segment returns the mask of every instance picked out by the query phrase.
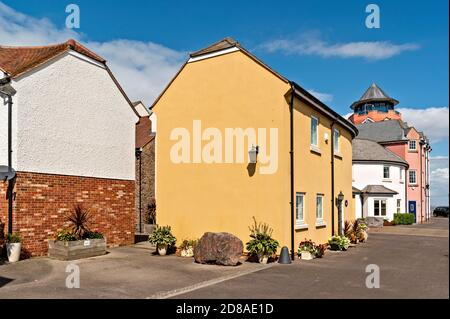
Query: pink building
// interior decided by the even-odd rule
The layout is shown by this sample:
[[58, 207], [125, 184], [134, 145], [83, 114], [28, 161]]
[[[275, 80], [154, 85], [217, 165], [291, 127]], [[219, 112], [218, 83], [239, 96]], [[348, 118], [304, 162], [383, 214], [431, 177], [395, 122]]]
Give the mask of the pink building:
[[407, 212], [415, 214], [416, 218], [416, 222], [421, 223], [426, 221], [431, 217], [430, 196], [430, 180], [429, 155], [431, 148], [429, 141], [425, 135], [403, 121], [400, 113], [394, 110], [394, 108], [398, 101], [390, 97], [379, 88], [376, 84], [372, 84], [369, 88], [359, 100], [352, 104], [352, 108], [355, 112], [349, 119], [356, 124], [359, 131], [358, 138], [369, 139], [377, 142], [402, 158], [408, 163], [409, 168], [406, 172], [406, 181], [405, 185], [406, 191]]

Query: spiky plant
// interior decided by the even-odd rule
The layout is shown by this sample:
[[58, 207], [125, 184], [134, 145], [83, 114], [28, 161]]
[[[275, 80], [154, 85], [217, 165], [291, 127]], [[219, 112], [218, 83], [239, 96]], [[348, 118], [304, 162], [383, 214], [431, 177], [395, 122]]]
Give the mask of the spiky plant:
[[90, 215], [89, 211], [84, 209], [81, 204], [77, 204], [71, 214], [67, 216], [67, 220], [72, 224], [71, 226], [71, 230], [78, 240], [83, 239], [85, 234], [86, 233], [90, 232], [88, 225], [90, 219]]

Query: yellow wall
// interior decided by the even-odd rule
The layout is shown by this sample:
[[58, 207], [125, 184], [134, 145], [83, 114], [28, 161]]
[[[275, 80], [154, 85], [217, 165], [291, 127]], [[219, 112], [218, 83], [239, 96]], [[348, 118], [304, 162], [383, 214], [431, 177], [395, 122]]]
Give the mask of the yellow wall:
[[[236, 234], [245, 244], [249, 239], [249, 227], [253, 215], [260, 221], [269, 223], [274, 230], [274, 236], [281, 244], [290, 247], [291, 232], [290, 207], [289, 109], [285, 95], [290, 91], [290, 85], [241, 52], [235, 52], [187, 64], [153, 108], [158, 120], [158, 128], [156, 146], [156, 177], [157, 223], [161, 225], [171, 225], [175, 236], [180, 241], [187, 238], [200, 238], [205, 231], [224, 231]], [[224, 128], [278, 128], [278, 169], [275, 174], [264, 175], [259, 173], [259, 162], [254, 174], [249, 173], [246, 153], [245, 163], [237, 164], [174, 164], [170, 158], [170, 150], [176, 142], [169, 139], [172, 129], [178, 127], [187, 128], [192, 133], [193, 120], [201, 120], [203, 129], [210, 127], [218, 128], [224, 136]], [[308, 197], [306, 203], [307, 219], [310, 226], [307, 231], [296, 232], [296, 244], [306, 237], [321, 243], [326, 241], [331, 234], [331, 214], [330, 147], [324, 144], [322, 156], [312, 155], [309, 149], [310, 133], [309, 113], [313, 112], [312, 107], [297, 102], [295, 117], [295, 133], [296, 163], [295, 190], [306, 192]], [[342, 129], [343, 137], [341, 141], [343, 160], [336, 160], [336, 191], [342, 190], [346, 198], [351, 200], [351, 134]], [[315, 229], [315, 192], [324, 193], [324, 215], [327, 225], [324, 229]], [[330, 120], [318, 113], [320, 120], [319, 137], [323, 135]], [[346, 214], [354, 213], [350, 206], [345, 209]], [[246, 144], [246, 151], [251, 146]]]

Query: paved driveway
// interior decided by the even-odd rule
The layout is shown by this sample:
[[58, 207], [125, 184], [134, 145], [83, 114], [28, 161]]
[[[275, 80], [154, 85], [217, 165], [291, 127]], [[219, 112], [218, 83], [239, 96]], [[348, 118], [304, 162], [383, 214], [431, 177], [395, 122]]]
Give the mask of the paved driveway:
[[[68, 289], [65, 285], [67, 263], [46, 258], [38, 258], [7, 265], [0, 265], [0, 298], [190, 298], [449, 298], [448, 219], [434, 219], [431, 223], [423, 225], [387, 227], [369, 234], [369, 241], [345, 252], [327, 252], [324, 258], [310, 261], [296, 261], [290, 265], [271, 264], [270, 266], [248, 263], [235, 268], [194, 264], [192, 260], [173, 256], [160, 257], [152, 255], [153, 249], [146, 245], [139, 245], [111, 249], [109, 255], [76, 261], [80, 268], [81, 284], [79, 289]], [[380, 268], [380, 289], [368, 289], [365, 285], [367, 273], [365, 272], [367, 264], [377, 264]]]
[[[328, 252], [323, 259], [317, 259], [310, 261], [297, 261], [290, 265], [276, 265], [269, 269], [194, 291], [190, 293], [176, 296], [176, 298], [313, 298], [449, 298], [449, 242], [448, 236], [449, 220], [445, 218], [435, 218], [429, 223], [420, 225], [387, 227], [369, 234], [368, 242], [349, 249], [347, 252]], [[377, 264], [380, 269], [380, 288], [368, 289], [365, 284], [367, 274], [366, 266], [370, 264]]]

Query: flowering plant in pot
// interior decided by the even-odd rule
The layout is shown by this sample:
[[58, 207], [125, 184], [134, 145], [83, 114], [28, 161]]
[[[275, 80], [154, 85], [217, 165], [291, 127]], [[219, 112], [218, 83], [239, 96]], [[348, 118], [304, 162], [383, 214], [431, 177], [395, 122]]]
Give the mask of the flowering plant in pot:
[[180, 251], [181, 257], [193, 257], [194, 255], [194, 249], [197, 244], [197, 241], [199, 240], [190, 240], [186, 239], [185, 241], [184, 239], [180, 246], [181, 252]]
[[255, 217], [253, 217], [254, 223], [250, 228], [249, 226], [251, 240], [246, 244], [246, 248], [249, 253], [254, 256], [257, 256], [260, 263], [266, 264], [269, 258], [275, 254], [279, 245], [278, 241], [272, 238], [273, 229], [269, 225], [265, 223], [257, 223]]
[[304, 239], [306, 240], [301, 242], [300, 243], [298, 249], [298, 257], [304, 260], [310, 260], [314, 258], [321, 258], [324, 254], [327, 248], [327, 245], [321, 244], [318, 245], [311, 240]]
[[155, 244], [157, 247], [158, 254], [162, 256], [166, 255], [169, 248], [171, 248], [176, 242], [176, 237], [174, 237], [171, 231], [171, 227], [169, 226], [158, 226], [149, 237], [149, 241], [151, 244]]
[[17, 234], [15, 233], [11, 233], [13, 234], [8, 234], [6, 238], [6, 244], [8, 261], [12, 263], [13, 262], [15, 262], [19, 261], [20, 257], [21, 249], [21, 237]]

